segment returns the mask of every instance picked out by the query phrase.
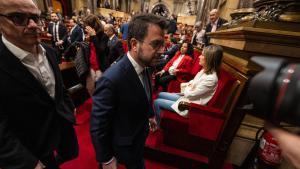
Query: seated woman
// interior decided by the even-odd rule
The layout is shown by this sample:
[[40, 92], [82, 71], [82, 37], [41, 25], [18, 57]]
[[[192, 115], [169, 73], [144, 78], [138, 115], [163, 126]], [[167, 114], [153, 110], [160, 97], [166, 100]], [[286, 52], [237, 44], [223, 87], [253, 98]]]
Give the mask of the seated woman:
[[177, 72], [181, 72], [186, 73], [190, 71], [192, 67], [193, 61], [192, 57], [193, 55], [193, 46], [189, 43], [186, 42], [182, 44], [182, 45], [179, 52], [177, 52], [173, 58], [164, 66], [163, 70], [160, 71], [156, 73], [156, 87], [158, 84], [161, 85], [163, 87], [163, 91], [166, 91], [167, 86], [170, 81], [176, 79], [176, 74]]
[[187, 111], [182, 112], [178, 110], [178, 103], [181, 101], [192, 102], [198, 104], [203, 105], [207, 104], [214, 94], [217, 86], [218, 78], [217, 74], [221, 64], [222, 63], [223, 51], [221, 47], [217, 45], [211, 45], [204, 48], [202, 55], [199, 56], [200, 58], [199, 64], [203, 67], [201, 71], [197, 73], [194, 79], [186, 83], [182, 84], [182, 86], [185, 86], [183, 93], [171, 93], [163, 92], [159, 93], [158, 98], [154, 102], [154, 107], [155, 111], [156, 119], [159, 125], [160, 119], [160, 112], [162, 108], [167, 110], [174, 111], [183, 116], [187, 116]]

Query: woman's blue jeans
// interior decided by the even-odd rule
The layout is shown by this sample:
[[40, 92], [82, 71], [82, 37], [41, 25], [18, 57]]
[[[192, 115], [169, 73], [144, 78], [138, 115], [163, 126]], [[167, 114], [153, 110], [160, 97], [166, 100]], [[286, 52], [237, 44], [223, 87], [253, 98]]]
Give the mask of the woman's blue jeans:
[[160, 123], [160, 115], [161, 109], [165, 109], [167, 110], [174, 111], [171, 107], [181, 96], [175, 93], [161, 92], [160, 92], [157, 99], [154, 102], [154, 106], [156, 119], [158, 126]]

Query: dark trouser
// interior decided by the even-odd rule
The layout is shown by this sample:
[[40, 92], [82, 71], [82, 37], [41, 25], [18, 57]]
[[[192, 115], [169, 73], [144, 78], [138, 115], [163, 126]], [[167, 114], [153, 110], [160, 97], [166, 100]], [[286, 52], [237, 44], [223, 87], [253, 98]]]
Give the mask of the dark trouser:
[[41, 159], [41, 162], [47, 167], [44, 169], [60, 169], [58, 164], [55, 158], [53, 152], [52, 154], [45, 157]]
[[157, 84], [163, 87], [163, 91], [167, 91], [167, 89], [169, 82], [176, 79], [176, 76], [175, 75], [165, 74], [164, 75], [160, 76], [162, 77], [156, 76], [155, 80], [156, 78], [155, 82], [157, 86]]
[[141, 160], [140, 158], [140, 162], [139, 160], [136, 164], [130, 164], [126, 165], [125, 163], [126, 169], [145, 169], [145, 165], [143, 157]]

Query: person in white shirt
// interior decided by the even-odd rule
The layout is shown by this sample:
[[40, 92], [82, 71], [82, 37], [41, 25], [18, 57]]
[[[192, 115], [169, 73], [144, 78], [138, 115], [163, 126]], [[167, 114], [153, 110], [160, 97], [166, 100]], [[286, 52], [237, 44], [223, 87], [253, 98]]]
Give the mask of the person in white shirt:
[[203, 41], [206, 47], [207, 46], [209, 45], [210, 39], [206, 34], [206, 33], [213, 32], [214, 32], [224, 24], [227, 23], [227, 20], [224, 19], [219, 17], [219, 11], [216, 9], [212, 9], [209, 14], [209, 16], [210, 22], [206, 25], [204, 39], [203, 37]]
[[203, 38], [205, 34], [205, 29], [202, 28], [202, 21], [201, 23], [200, 21], [196, 23], [194, 27], [194, 30], [193, 35], [191, 40], [191, 44], [200, 48], [202, 48], [203, 44]]
[[223, 52], [222, 47], [216, 45], [212, 45], [204, 48], [202, 55], [199, 56], [200, 58], [199, 64], [203, 67], [201, 71], [197, 73], [194, 79], [184, 84], [185, 88], [183, 93], [173, 93], [163, 92], [159, 93], [158, 98], [154, 102], [154, 106], [156, 119], [159, 125], [160, 119], [160, 115], [161, 109], [165, 109], [176, 112], [183, 116], [187, 116], [187, 112], [180, 112], [178, 109], [178, 102], [183, 101], [190, 102], [198, 104], [203, 105], [207, 104], [214, 94], [216, 90], [217, 86], [218, 79], [217, 74], [219, 69], [222, 62]]
[[41, 43], [40, 37], [42, 24], [40, 15], [40, 11], [37, 6], [32, 0], [0, 0], [0, 31], [2, 34], [0, 37], [0, 99], [0, 168], [4, 169], [59, 169], [59, 165], [66, 161], [76, 158], [78, 154], [78, 144], [75, 131], [72, 125], [76, 123], [74, 113], [75, 107], [63, 84], [61, 73], [55, 59], [57, 54], [53, 49], [46, 45]]

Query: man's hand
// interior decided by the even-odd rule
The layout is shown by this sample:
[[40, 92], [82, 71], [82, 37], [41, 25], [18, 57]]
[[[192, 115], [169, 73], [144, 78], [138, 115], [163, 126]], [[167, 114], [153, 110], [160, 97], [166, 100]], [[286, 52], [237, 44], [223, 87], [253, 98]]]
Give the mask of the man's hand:
[[111, 162], [108, 164], [102, 164], [102, 169], [117, 169], [117, 162], [115, 158], [113, 158]]
[[33, 169], [44, 169], [46, 167], [41, 163], [43, 162], [39, 161], [38, 162], [35, 168]]
[[154, 130], [155, 132], [158, 128], [157, 122], [154, 116], [153, 118], [149, 118], [149, 123], [150, 131], [154, 132]]
[[293, 164], [295, 168], [299, 169], [300, 167], [300, 136], [297, 135], [284, 130], [276, 127], [269, 123], [268, 122], [265, 126], [266, 128], [276, 139], [282, 152], [283, 157], [284, 157]]

